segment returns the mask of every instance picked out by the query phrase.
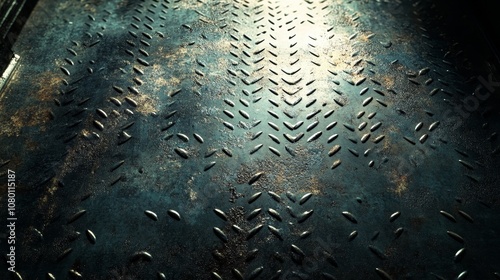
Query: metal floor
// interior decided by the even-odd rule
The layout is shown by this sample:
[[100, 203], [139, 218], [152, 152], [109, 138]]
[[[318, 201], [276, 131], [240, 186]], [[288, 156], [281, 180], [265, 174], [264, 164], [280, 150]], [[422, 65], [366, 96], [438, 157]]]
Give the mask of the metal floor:
[[[7, 169], [16, 171], [16, 184], [16, 273], [9, 272], [4, 261], [0, 279], [192, 279], [500, 279], [499, 137], [498, 62], [487, 41], [463, 7], [423, 1], [397, 0], [324, 0], [286, 1], [282, 0], [60, 1], [40, 0], [13, 49], [21, 57], [15, 74], [0, 95], [0, 118], [1, 214], [7, 207]], [[7, 252], [7, 234], [2, 234], [2, 252]]]

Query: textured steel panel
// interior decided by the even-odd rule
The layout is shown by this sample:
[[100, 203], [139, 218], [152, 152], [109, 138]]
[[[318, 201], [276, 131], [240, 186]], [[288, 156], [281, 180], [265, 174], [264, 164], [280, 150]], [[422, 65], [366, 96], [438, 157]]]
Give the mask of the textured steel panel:
[[[23, 57], [17, 71], [1, 96], [0, 161], [5, 182], [8, 168], [17, 172], [17, 217], [16, 276], [5, 269], [0, 274], [26, 279], [464, 279], [499, 279], [499, 265], [498, 142], [499, 114], [496, 92], [498, 76], [491, 53], [466, 15], [430, 1], [342, 1], [338, 0], [272, 1], [118, 1], [78, 2], [40, 1], [14, 49]], [[1, 209], [7, 209], [6, 190], [2, 192]]]

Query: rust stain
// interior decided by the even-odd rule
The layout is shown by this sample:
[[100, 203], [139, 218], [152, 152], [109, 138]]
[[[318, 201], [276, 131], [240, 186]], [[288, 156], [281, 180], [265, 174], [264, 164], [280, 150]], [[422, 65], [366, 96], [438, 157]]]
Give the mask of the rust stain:
[[308, 185], [303, 188], [300, 190], [306, 193], [309, 192], [313, 194], [314, 195], [318, 195], [322, 193], [324, 186], [318, 179], [318, 178], [314, 176], [310, 178], [309, 185]]
[[31, 126], [35, 126], [46, 123], [49, 119], [49, 114], [48, 110], [41, 110], [36, 106], [32, 106], [23, 111], [19, 110], [11, 117], [11, 121], [18, 127]]
[[198, 193], [193, 189], [195, 186], [194, 177], [192, 177], [188, 180], [187, 184], [188, 186], [187, 191], [191, 202], [192, 201], [196, 201], [198, 198]]
[[85, 10], [91, 13], [95, 14], [96, 12], [96, 7], [95, 3], [94, 5], [89, 4], [85, 4], [84, 7]]
[[39, 126], [39, 130], [43, 132], [47, 128], [43, 125], [50, 120], [50, 111], [47, 109], [41, 109], [36, 106], [30, 106], [28, 108], [16, 111], [10, 118], [2, 127], [0, 130], [0, 135], [13, 136], [20, 136], [22, 128], [26, 127], [30, 127]]
[[138, 102], [137, 111], [138, 112], [144, 115], [148, 115], [153, 113], [157, 111], [158, 99], [154, 97], [152, 97], [146, 94], [142, 94], [134, 96], [129, 96], [134, 99]]
[[283, 185], [286, 180], [286, 177], [284, 173], [282, 172], [278, 172], [276, 175], [276, 184], [279, 185]]
[[392, 89], [394, 86], [395, 82], [395, 78], [392, 76], [387, 75], [383, 75], [380, 82], [387, 88]]
[[39, 89], [35, 93], [35, 98], [39, 101], [51, 101], [57, 93], [58, 86], [61, 84], [61, 77], [56, 74], [52, 72], [43, 72], [38, 78], [35, 83]]
[[177, 77], [171, 77], [168, 79], [166, 79], [162, 77], [159, 77], [155, 79], [155, 88], [159, 89], [160, 88], [164, 86], [166, 86], [174, 88], [178, 86], [181, 82], [181, 80]]
[[[40, 131], [45, 131], [45, 127], [44, 124], [50, 120], [50, 111], [47, 109], [43, 109], [38, 106], [30, 106], [25, 109], [18, 110], [11, 115], [9, 120], [0, 130], [0, 135], [15, 136], [19, 136], [23, 127], [29, 127], [40, 126]], [[52, 100], [57, 93], [57, 89], [61, 81], [59, 77], [52, 72], [45, 72], [41, 74], [33, 84], [37, 89], [33, 96], [36, 101], [45, 102]], [[20, 71], [16, 71], [9, 83], [10, 84], [19, 82], [19, 76], [17, 75]], [[33, 145], [31, 145], [32, 149]]]
[[103, 137], [98, 141], [93, 141], [89, 140], [84, 136], [89, 136], [92, 134], [84, 128], [78, 135], [77, 138], [78, 143], [73, 146], [74, 148], [70, 149], [64, 160], [60, 171], [59, 176], [62, 177], [74, 170], [76, 166], [82, 165], [86, 163], [94, 163], [96, 159], [100, 158], [100, 157], [109, 146], [111, 141], [110, 137]]
[[390, 142], [391, 144], [390, 138], [389, 140], [389, 136], [386, 135], [384, 139], [382, 140], [383, 144], [383, 146], [382, 150], [387, 151], [389, 151], [391, 147]]
[[54, 178], [51, 180], [51, 184], [50, 186], [46, 191], [43, 196], [40, 197], [38, 201], [38, 208], [41, 212], [45, 213], [43, 226], [41, 228], [42, 232], [45, 228], [50, 222], [55, 212], [56, 207], [57, 207], [56, 203], [53, 198], [54, 193], [56, 192], [58, 188], [57, 180], [58, 179]]
[[391, 178], [391, 182], [393, 182], [395, 186], [391, 191], [396, 194], [400, 196], [407, 191], [409, 183], [409, 179], [407, 174], [400, 174], [400, 173], [396, 171], [392, 171], [390, 176]]
[[360, 40], [363, 42], [367, 43], [371, 41], [374, 37], [370, 38], [368, 37], [374, 33], [363, 33], [358, 35]]
[[[270, 169], [275, 170], [273, 173], [266, 175], [271, 178], [267, 179], [272, 187], [272, 191], [280, 195], [285, 194], [289, 190], [286, 186], [290, 185], [295, 187], [297, 184], [297, 178], [293, 176], [289, 176], [290, 173], [295, 173], [286, 169], [285, 165], [281, 163], [270, 161], [265, 161], [270, 167]], [[325, 185], [315, 176], [310, 176], [304, 179], [307, 183], [295, 190], [299, 193], [311, 193], [314, 195], [318, 195], [322, 194], [323, 190], [325, 189]]]
[[349, 53], [353, 50], [348, 46], [343, 45], [339, 45], [338, 48], [332, 48], [332, 51], [328, 53], [332, 63], [337, 66], [338, 66], [337, 72], [342, 69], [345, 65], [344, 65], [346, 60], [349, 56]]
[[163, 57], [167, 63], [166, 64], [167, 69], [179, 68], [178, 67], [180, 66], [176, 65], [180, 62], [180, 60], [186, 59], [185, 58], [188, 53], [188, 51], [187, 47], [181, 46], [171, 51], [167, 51], [162, 47], [160, 47], [159, 51], [159, 55]]
[[86, 138], [91, 136], [91, 132], [83, 128], [78, 135], [76, 140], [77, 142], [72, 149], [69, 149], [67, 154], [64, 159], [62, 164], [59, 168], [58, 176], [52, 179], [50, 186], [46, 190], [44, 194], [38, 199], [38, 206], [40, 210], [46, 213], [44, 226], [46, 226], [50, 221], [55, 213], [56, 205], [57, 201], [54, 199], [57, 191], [59, 190], [59, 186], [58, 182], [59, 178], [63, 178], [68, 174], [72, 172], [82, 165], [88, 164], [92, 164], [92, 171], [99, 167], [99, 156], [103, 154], [109, 146], [112, 141], [111, 137], [103, 137], [98, 141], [92, 141]]
[[[152, 66], [153, 71], [152, 82], [153, 80], [152, 89], [152, 93], [160, 97], [160, 92], [165, 92], [167, 95], [170, 91], [178, 88], [182, 82], [184, 78], [184, 74], [175, 76], [165, 70], [169, 68], [169, 66], [165, 67], [166, 66], [160, 64], [156, 64]], [[170, 59], [167, 64], [183, 64], [183, 62], [175, 61], [175, 59]]]

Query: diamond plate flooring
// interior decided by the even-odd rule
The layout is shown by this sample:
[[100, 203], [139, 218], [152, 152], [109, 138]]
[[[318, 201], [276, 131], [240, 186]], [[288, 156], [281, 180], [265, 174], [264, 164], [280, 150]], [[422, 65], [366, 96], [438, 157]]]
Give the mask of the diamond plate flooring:
[[[500, 237], [498, 175], [500, 146], [496, 135], [500, 125], [496, 58], [472, 18], [460, 4], [402, 0], [369, 1], [319, 0], [291, 1], [272, 0], [174, 1], [57, 1], [41, 0], [30, 17], [13, 50], [21, 56], [18, 69], [0, 96], [0, 163], [2, 175], [1, 211], [7, 208], [7, 169], [15, 170], [17, 182], [16, 273], [7, 272], [8, 265], [2, 265], [1, 279], [152, 279], [500, 279]], [[1, 235], [3, 250], [7, 253], [7, 234]]]

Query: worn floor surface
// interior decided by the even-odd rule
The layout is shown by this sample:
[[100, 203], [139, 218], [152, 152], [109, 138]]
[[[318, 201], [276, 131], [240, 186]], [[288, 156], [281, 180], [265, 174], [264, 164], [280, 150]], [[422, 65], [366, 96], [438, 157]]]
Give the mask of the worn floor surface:
[[[15, 171], [18, 186], [16, 192], [16, 278], [38, 279], [500, 279], [500, 211], [498, 175], [500, 144], [496, 134], [500, 127], [496, 58], [474, 20], [462, 6], [421, 1], [266, 0], [180, 1], [41, 1], [29, 19], [14, 49], [21, 57], [19, 68], [0, 97], [0, 157], [2, 177], [2, 214], [7, 207], [7, 168]], [[8, 276], [7, 265], [2, 265], [1, 280]]]

